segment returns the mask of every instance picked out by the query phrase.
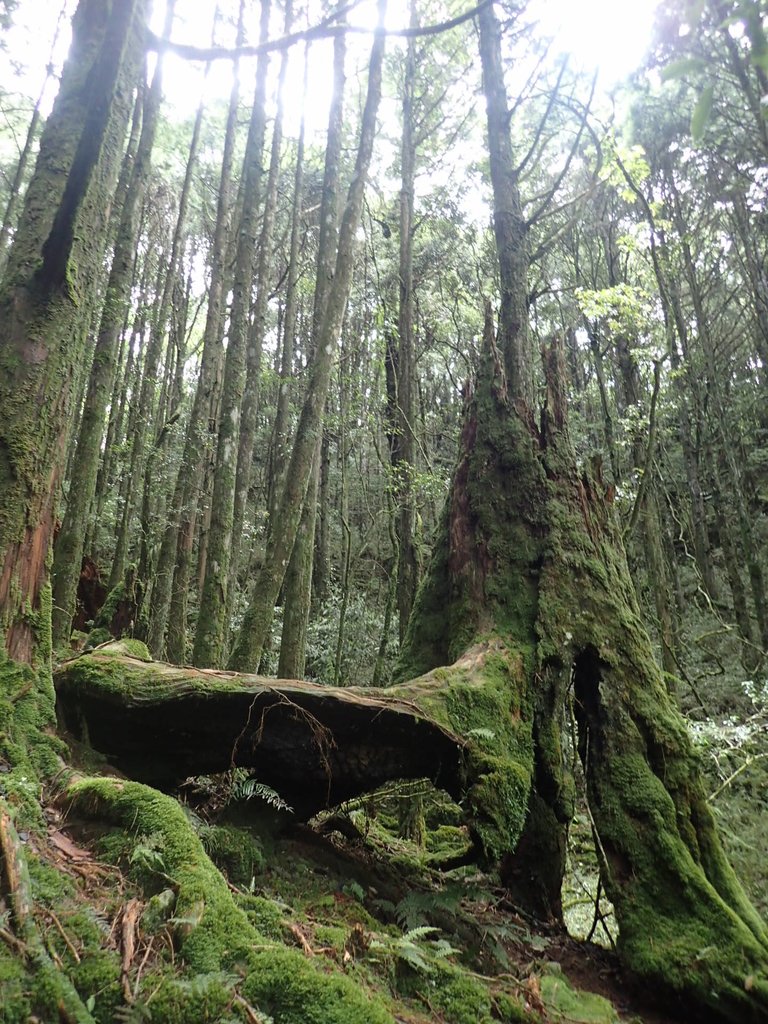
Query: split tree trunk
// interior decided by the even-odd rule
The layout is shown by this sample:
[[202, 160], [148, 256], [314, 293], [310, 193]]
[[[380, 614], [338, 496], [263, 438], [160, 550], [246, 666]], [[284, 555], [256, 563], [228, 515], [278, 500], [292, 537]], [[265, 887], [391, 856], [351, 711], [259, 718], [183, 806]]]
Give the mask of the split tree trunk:
[[480, 639], [500, 645], [506, 671], [500, 679], [497, 657], [476, 672], [472, 707], [504, 690], [506, 712], [495, 729], [510, 728], [501, 775], [493, 784], [497, 809], [529, 805], [523, 822], [508, 814], [508, 832], [484, 839], [485, 851], [500, 858], [504, 878], [539, 911], [559, 915], [565, 831], [573, 811], [573, 784], [564, 766], [564, 718], [568, 699], [572, 699], [604, 887], [615, 907], [620, 930], [619, 949], [628, 967], [643, 978], [683, 997], [712, 1019], [759, 1022], [768, 1014], [768, 931], [747, 900], [724, 855], [707, 804], [685, 723], [668, 695], [642, 623], [621, 541], [602, 482], [596, 472], [579, 473], [567, 430], [564, 367], [560, 346], [548, 350], [545, 371], [547, 396], [539, 427], [529, 397], [531, 372], [526, 317], [520, 316], [526, 295], [525, 225], [521, 213], [511, 149], [499, 25], [491, 5], [478, 14], [502, 299], [498, 348], [489, 310], [486, 314], [483, 365], [463, 426], [459, 460], [430, 568], [418, 596], [401, 653], [400, 678], [408, 678], [467, 656]]

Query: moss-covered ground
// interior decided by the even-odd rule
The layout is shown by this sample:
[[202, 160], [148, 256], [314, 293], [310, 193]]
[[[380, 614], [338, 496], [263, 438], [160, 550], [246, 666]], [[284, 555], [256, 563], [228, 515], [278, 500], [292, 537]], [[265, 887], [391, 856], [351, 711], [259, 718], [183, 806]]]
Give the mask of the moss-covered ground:
[[[470, 841], [458, 806], [425, 783], [396, 784], [306, 825], [295, 823], [275, 798], [234, 799], [249, 791], [242, 778], [205, 778], [171, 796], [115, 776], [68, 776], [28, 800], [7, 758], [1, 759], [0, 789], [15, 821], [29, 872], [31, 914], [45, 950], [46, 971], [17, 935], [5, 877], [0, 908], [0, 1020], [5, 1024], [38, 1021], [260, 1022], [264, 1024], [489, 1024], [493, 1021], [662, 1021], [662, 1016], [629, 1012], [613, 966], [598, 949], [581, 951], [566, 936], [543, 933], [506, 903], [495, 878], [470, 867], [444, 871], [439, 866], [464, 853]], [[424, 808], [425, 842], [421, 847], [397, 834], [403, 802], [418, 800]], [[82, 1011], [65, 1007], [49, 973], [69, 977]], [[567, 979], [573, 963], [581, 965], [576, 987]]]

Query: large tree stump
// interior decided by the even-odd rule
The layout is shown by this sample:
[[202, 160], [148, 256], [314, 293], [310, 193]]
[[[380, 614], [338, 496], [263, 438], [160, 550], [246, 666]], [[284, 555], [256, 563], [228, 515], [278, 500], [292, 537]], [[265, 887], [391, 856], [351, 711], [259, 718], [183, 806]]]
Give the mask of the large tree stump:
[[569, 707], [573, 709], [604, 888], [615, 905], [619, 928], [619, 950], [627, 967], [647, 981], [679, 996], [707, 1020], [768, 1021], [768, 934], [725, 858], [706, 800], [686, 725], [666, 689], [641, 618], [613, 511], [597, 465], [578, 470], [567, 430], [564, 370], [558, 345], [546, 354], [547, 397], [540, 423], [524, 403], [510, 401], [490, 317], [486, 322], [485, 355], [476, 390], [466, 412], [459, 461], [429, 573], [420, 591], [401, 656], [402, 679], [458, 659], [482, 637], [520, 670], [508, 675], [508, 713], [517, 719], [516, 752], [523, 736], [530, 745], [531, 780], [526, 825], [499, 850], [503, 876], [516, 897], [539, 914], [559, 915], [566, 831], [573, 811], [574, 784], [568, 762]]

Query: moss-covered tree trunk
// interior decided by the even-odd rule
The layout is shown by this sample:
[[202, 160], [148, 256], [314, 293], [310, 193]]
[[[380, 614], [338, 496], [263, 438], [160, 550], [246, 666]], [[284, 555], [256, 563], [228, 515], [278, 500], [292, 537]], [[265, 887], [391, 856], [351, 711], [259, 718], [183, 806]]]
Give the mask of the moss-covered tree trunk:
[[[238, 228], [233, 280], [233, 295], [223, 381], [211, 507], [211, 523], [208, 538], [208, 554], [192, 658], [195, 665], [218, 666], [223, 662], [227, 636], [227, 589], [233, 542], [234, 516], [241, 416], [249, 353], [249, 319], [254, 271], [259, 206], [262, 198], [262, 159], [266, 126], [266, 81], [269, 55], [261, 55], [257, 65], [257, 81], [243, 163], [243, 199]], [[261, 10], [261, 39], [267, 38], [270, 4], [265, 2]]]
[[668, 988], [719, 1020], [763, 1020], [768, 1009], [768, 935], [726, 861], [707, 805], [686, 727], [667, 692], [643, 625], [613, 514], [598, 473], [578, 472], [565, 421], [562, 365], [555, 348], [549, 358], [547, 403], [540, 424], [523, 408], [511, 405], [493, 335], [487, 324], [484, 364], [463, 428], [460, 458], [431, 565], [418, 597], [401, 656], [400, 676], [407, 679], [428, 671], [455, 683], [469, 657], [473, 660], [474, 688], [448, 697], [451, 727], [463, 735], [506, 734], [506, 749], [491, 751], [473, 789], [475, 832], [488, 857], [499, 859], [507, 885], [536, 912], [558, 914], [565, 830], [572, 813], [573, 784], [565, 765], [566, 708], [572, 700], [605, 889], [615, 905], [620, 930], [619, 947], [627, 967], [650, 982]]
[[84, 360], [91, 293], [104, 257], [106, 232], [139, 65], [148, 0], [81, 0], [73, 20], [73, 41], [58, 95], [42, 136], [39, 153], [0, 289], [0, 637], [0, 753], [5, 771], [0, 803], [0, 886], [12, 939], [0, 949], [0, 1013], [12, 1020], [19, 988], [34, 989], [34, 1017], [92, 1023], [91, 1015], [69, 978], [59, 970], [45, 943], [31, 905], [28, 863], [36, 849], [18, 841], [19, 825], [44, 833], [43, 817], [37, 802], [40, 781], [57, 770], [63, 747], [50, 735], [55, 721], [51, 665], [50, 553], [59, 485], [64, 468], [79, 367]]
[[[685, 723], [667, 693], [640, 616], [621, 541], [598, 471], [578, 472], [566, 422], [565, 372], [559, 344], [552, 345], [546, 357], [546, 402], [540, 418], [530, 404], [524, 324], [504, 316], [505, 304], [517, 308], [525, 291], [525, 265], [518, 247], [525, 239], [509, 146], [498, 21], [489, 6], [479, 16], [503, 302], [498, 339], [487, 312], [483, 365], [465, 417], [459, 460], [429, 572], [419, 593], [401, 655], [401, 679], [468, 657], [482, 639], [494, 655], [474, 670], [473, 708], [501, 700], [507, 709], [500, 720], [483, 723], [489, 732], [508, 731], [507, 750], [492, 784], [474, 790], [499, 822], [507, 805], [509, 832], [477, 832], [489, 855], [499, 857], [506, 882], [540, 912], [558, 913], [565, 830], [572, 812], [572, 785], [564, 761], [565, 712], [572, 700], [604, 887], [615, 905], [620, 930], [619, 948], [627, 966], [645, 980], [674, 992], [714, 1020], [764, 1020], [768, 1014], [768, 931], [748, 902], [724, 856], [706, 800]], [[525, 821], [513, 812], [528, 798]]]
[[[152, 85], [145, 97], [140, 138], [134, 157], [121, 213], [87, 389], [71, 471], [69, 497], [56, 542], [53, 569], [53, 635], [55, 643], [68, 641], [70, 633], [90, 508], [94, 497], [107, 401], [113, 389], [120, 335], [127, 315], [134, 272], [134, 263], [140, 226], [140, 209], [149, 175], [152, 151], [162, 96], [162, 61], [155, 68]], [[170, 32], [173, 5], [169, 5], [165, 34]]]
[[63, 466], [71, 412], [73, 384], [85, 343], [82, 310], [88, 309], [87, 292], [103, 257], [104, 238], [137, 74], [140, 32], [147, 5], [143, 0], [104, 3], [82, 0], [74, 17], [72, 50], [63, 74], [60, 92], [41, 139], [40, 151], [0, 291], [0, 407], [4, 410], [0, 427], [0, 624], [6, 652], [13, 659], [27, 663], [35, 660], [35, 650], [50, 630], [50, 609], [45, 607], [48, 588], [48, 561], [54, 521], [54, 507]]

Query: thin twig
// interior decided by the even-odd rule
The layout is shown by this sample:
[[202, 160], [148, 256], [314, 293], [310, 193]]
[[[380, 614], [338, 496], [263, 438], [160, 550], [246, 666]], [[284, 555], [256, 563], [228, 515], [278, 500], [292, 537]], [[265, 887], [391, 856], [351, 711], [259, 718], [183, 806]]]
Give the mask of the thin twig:
[[755, 762], [764, 758], [768, 757], [768, 752], [763, 752], [748, 757], [714, 792], [707, 797], [707, 802], [712, 802], [725, 789], [747, 768]]
[[56, 914], [52, 910], [48, 909], [46, 912], [47, 916], [51, 919], [61, 935], [68, 949], [78, 965], [81, 961], [80, 955], [77, 950], [66, 933]]

